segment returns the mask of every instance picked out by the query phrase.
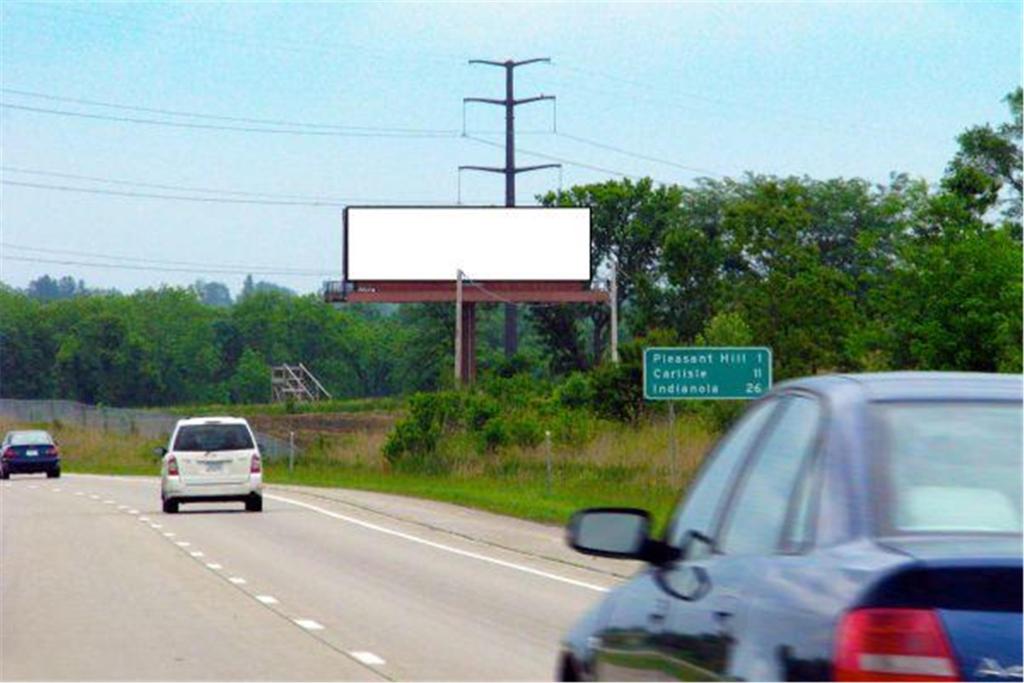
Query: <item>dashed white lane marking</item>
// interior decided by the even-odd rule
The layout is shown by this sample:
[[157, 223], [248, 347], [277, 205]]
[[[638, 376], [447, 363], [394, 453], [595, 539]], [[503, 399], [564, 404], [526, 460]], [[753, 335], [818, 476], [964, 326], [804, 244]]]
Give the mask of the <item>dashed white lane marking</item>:
[[608, 592], [607, 588], [525, 566], [457, 548], [425, 539], [331, 511], [315, 505], [280, 496], [264, 493], [265, 498], [287, 503], [300, 507], [343, 521], [386, 534], [455, 554], [553, 580], [599, 592]]
[[117, 508], [119, 510], [127, 510], [129, 506], [125, 505], [118, 505]]
[[204, 553], [201, 551], [191, 551], [190, 554], [193, 557], [203, 557]]
[[385, 664], [385, 660], [371, 652], [363, 651], [353, 651], [348, 654], [364, 664], [377, 666]]
[[39, 487], [36, 485], [29, 485], [28, 489], [36, 489]]
[[247, 582], [244, 578], [238, 577], [230, 577], [228, 580], [232, 583], [237, 585], [246, 584]]
[[54, 487], [53, 492], [61, 492], [62, 489], [60, 488], [55, 488]]
[[272, 596], [268, 595], [256, 595], [255, 598], [259, 601], [264, 604], [278, 604], [278, 600]]
[[173, 532], [164, 532], [163, 535], [168, 538], [172, 538], [176, 536], [177, 535]]
[[139, 513], [140, 512], [136, 509], [130, 509], [129, 511], [128, 509], [128, 514], [134, 515], [138, 515]]
[[86, 495], [82, 492], [80, 491], [75, 493], [76, 496], [81, 496]]
[[156, 523], [150, 523], [151, 528], [155, 529], [159, 529], [163, 528], [162, 524]]
[[104, 500], [103, 503], [105, 504], [112, 505], [116, 502], [113, 500]]
[[175, 544], [181, 547], [187, 547], [191, 545], [190, 542], [184, 541], [179, 541]]
[[138, 518], [140, 522], [146, 523], [149, 522], [149, 518], [145, 516], [141, 516]]
[[94, 500], [98, 500], [99, 498], [99, 496], [94, 494], [90, 494], [90, 498]]
[[316, 621], [308, 619], [294, 619], [293, 621], [298, 625], [303, 628], [309, 630], [322, 630], [324, 627]]
[[222, 565], [221, 565], [217, 563], [207, 563], [206, 565], [209, 569], [214, 570], [218, 570], [222, 569]]

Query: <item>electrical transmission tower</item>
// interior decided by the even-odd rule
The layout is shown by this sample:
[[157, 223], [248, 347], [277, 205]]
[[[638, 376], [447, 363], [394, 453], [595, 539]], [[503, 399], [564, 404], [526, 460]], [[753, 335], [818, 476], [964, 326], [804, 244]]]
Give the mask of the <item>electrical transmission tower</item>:
[[[505, 174], [505, 207], [514, 207], [516, 199], [515, 180], [517, 174], [537, 170], [551, 168], [560, 168], [560, 164], [544, 164], [515, 167], [515, 106], [546, 100], [554, 100], [555, 96], [545, 95], [515, 99], [514, 94], [514, 71], [516, 67], [541, 62], [550, 63], [550, 58], [536, 58], [520, 61], [507, 60], [502, 62], [486, 60], [469, 60], [469, 64], [483, 64], [505, 68], [506, 82], [506, 94], [504, 99], [469, 97], [464, 98], [464, 104], [473, 102], [505, 106], [505, 167], [495, 167], [468, 165], [459, 167], [459, 171], [470, 170]], [[505, 303], [505, 354], [507, 359], [516, 354], [518, 346], [517, 310], [515, 304]]]

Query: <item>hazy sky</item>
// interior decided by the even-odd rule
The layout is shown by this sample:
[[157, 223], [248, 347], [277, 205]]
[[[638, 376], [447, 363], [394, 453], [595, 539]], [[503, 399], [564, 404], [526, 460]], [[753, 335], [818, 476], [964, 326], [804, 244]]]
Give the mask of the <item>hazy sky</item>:
[[[630, 174], [686, 184], [701, 172], [735, 176], [747, 171], [820, 177], [859, 176], [883, 183], [894, 170], [936, 180], [955, 149], [954, 136], [968, 125], [1007, 118], [1002, 96], [1021, 83], [1021, 3], [502, 4], [2, 3], [2, 254], [0, 279], [21, 288], [40, 274], [72, 275], [92, 286], [124, 289], [218, 279], [237, 292], [246, 271], [301, 291], [314, 291], [322, 280], [341, 275], [341, 204], [457, 201], [459, 164], [503, 165], [502, 150], [462, 137], [463, 96], [503, 97], [503, 70], [466, 64], [467, 58], [552, 57], [553, 64], [524, 67], [517, 72], [517, 96], [557, 94], [557, 136], [550, 103], [536, 103], [518, 108], [519, 146], [567, 161], [560, 181], [566, 186]], [[499, 205], [504, 199], [501, 175], [463, 173], [462, 202]], [[475, 137], [501, 144], [501, 108], [470, 104], [465, 124]], [[521, 204], [559, 184], [558, 171], [520, 175], [518, 191]], [[583, 142], [587, 140], [673, 163], [652, 162]], [[199, 202], [128, 193], [236, 201]], [[324, 206], [246, 202], [312, 202], [327, 198]], [[520, 153], [519, 165], [549, 161]]]

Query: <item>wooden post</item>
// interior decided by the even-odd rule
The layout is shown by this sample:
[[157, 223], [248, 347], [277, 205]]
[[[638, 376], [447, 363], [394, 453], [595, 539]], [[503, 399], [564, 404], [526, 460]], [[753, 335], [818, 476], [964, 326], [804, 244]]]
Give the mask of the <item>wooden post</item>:
[[545, 434], [546, 471], [546, 488], [548, 497], [552, 494], [553, 485], [552, 462], [552, 455], [551, 432], [546, 429]]

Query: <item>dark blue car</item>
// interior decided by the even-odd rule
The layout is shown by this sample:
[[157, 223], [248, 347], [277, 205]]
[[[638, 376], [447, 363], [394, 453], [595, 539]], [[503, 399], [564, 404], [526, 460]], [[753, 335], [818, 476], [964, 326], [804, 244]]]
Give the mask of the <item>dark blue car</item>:
[[47, 477], [54, 478], [60, 476], [60, 457], [58, 448], [53, 438], [48, 432], [40, 430], [9, 431], [0, 445], [0, 479], [8, 479], [11, 474], [28, 473], [46, 473]]
[[569, 524], [569, 544], [586, 554], [642, 560], [645, 567], [594, 607], [565, 638], [558, 671], [562, 680], [939, 680], [1020, 681], [1022, 677], [1022, 380], [1020, 376], [947, 373], [896, 373], [819, 377], [783, 383], [752, 406], [714, 448], [660, 539], [649, 538], [649, 516], [641, 510], [605, 508], [580, 511]]

